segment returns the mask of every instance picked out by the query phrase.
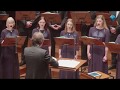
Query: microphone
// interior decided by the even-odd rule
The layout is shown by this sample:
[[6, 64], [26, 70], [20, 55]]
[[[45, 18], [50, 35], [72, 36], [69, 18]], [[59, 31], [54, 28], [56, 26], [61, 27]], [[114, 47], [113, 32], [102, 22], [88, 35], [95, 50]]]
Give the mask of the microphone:
[[111, 15], [110, 18], [113, 22], [116, 18], [114, 15]]

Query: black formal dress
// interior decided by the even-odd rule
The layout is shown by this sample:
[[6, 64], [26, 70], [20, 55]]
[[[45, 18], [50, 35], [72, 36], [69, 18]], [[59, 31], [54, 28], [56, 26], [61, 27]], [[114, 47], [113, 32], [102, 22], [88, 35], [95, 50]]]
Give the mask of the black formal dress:
[[[5, 46], [7, 47], [2, 47], [0, 59], [0, 78], [5, 79], [19, 79], [20, 77], [19, 68], [18, 53], [17, 55], [15, 46]], [[13, 29], [11, 33], [9, 30], [5, 29], [4, 29], [1, 34], [1, 39], [4, 40], [5, 38], [14, 37], [18, 36], [18, 31], [15, 29]]]

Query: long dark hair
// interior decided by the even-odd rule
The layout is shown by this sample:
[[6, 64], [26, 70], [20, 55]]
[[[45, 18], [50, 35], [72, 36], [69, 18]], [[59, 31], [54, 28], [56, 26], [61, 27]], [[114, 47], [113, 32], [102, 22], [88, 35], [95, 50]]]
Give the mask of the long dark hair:
[[[48, 29], [48, 25], [45, 18], [42, 16], [41, 16], [38, 22], [43, 19], [45, 20], [45, 24], [44, 29], [47, 30]], [[37, 28], [40, 28], [39, 24], [37, 24]]]

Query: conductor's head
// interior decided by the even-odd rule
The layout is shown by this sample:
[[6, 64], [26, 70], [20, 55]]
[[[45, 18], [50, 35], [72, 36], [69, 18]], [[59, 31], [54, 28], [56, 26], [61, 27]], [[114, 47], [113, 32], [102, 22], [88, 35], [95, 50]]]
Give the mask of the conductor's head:
[[44, 40], [44, 37], [42, 33], [40, 32], [35, 32], [32, 37], [32, 45], [35, 46], [39, 46], [37, 45], [41, 46]]

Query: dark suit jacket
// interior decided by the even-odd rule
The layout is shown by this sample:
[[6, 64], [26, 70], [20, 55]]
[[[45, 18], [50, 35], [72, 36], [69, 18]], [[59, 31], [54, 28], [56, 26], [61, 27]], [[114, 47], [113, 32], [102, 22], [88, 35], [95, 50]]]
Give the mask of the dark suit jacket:
[[50, 77], [49, 64], [50, 64], [55, 67], [58, 67], [58, 62], [53, 59], [52, 58], [52, 57], [48, 55], [46, 50], [39, 48], [41, 47], [35, 46], [31, 46], [33, 47], [26, 47], [24, 51], [24, 57], [26, 64], [26, 79], [49, 79]]

